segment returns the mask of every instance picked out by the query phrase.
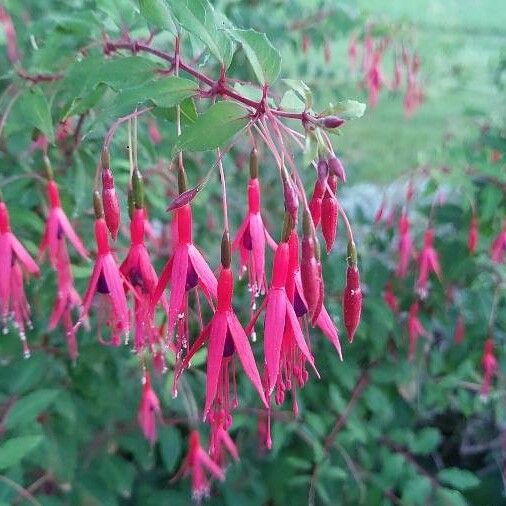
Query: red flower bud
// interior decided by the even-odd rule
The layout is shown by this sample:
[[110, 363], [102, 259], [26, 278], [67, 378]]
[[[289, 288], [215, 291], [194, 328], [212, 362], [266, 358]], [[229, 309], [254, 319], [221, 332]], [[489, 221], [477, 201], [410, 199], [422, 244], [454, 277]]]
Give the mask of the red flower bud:
[[320, 221], [322, 209], [322, 199], [325, 192], [325, 184], [320, 179], [316, 179], [313, 194], [308, 204], [312, 219], [316, 228]]
[[323, 127], [329, 129], [333, 129], [337, 128], [341, 126], [345, 123], [345, 120], [336, 116], [327, 116], [323, 118], [321, 122]]
[[120, 222], [120, 209], [119, 204], [115, 190], [113, 176], [111, 170], [108, 168], [102, 170], [102, 199], [104, 211], [105, 221], [113, 239], [116, 240], [118, 234]]
[[329, 173], [337, 176], [342, 182], [346, 182], [346, 173], [343, 165], [339, 158], [333, 155], [328, 159], [328, 163]]
[[319, 305], [321, 279], [319, 266], [316, 257], [316, 247], [314, 238], [311, 230], [310, 217], [308, 213], [304, 213], [304, 232], [302, 240], [302, 248], [301, 263], [300, 267], [302, 284], [304, 296], [306, 300], [309, 314], [312, 319], [316, 312]]
[[334, 175], [330, 175], [328, 179], [328, 183], [334, 193], [332, 196], [327, 190], [322, 201], [321, 210], [321, 219], [322, 231], [325, 241], [327, 254], [331, 251], [336, 238], [338, 219], [338, 213], [339, 205], [335, 193], [337, 189], [337, 177]]
[[299, 206], [298, 198], [296, 190], [290, 180], [288, 175], [284, 173], [283, 176], [283, 187], [284, 203], [286, 212], [291, 216], [294, 221], [297, 221], [298, 206]]
[[343, 297], [343, 313], [344, 323], [347, 333], [349, 342], [351, 343], [360, 321], [362, 304], [362, 294], [360, 286], [360, 280], [359, 271], [356, 262], [356, 251], [353, 243], [349, 243], [348, 248], [348, 264], [346, 276], [346, 284]]

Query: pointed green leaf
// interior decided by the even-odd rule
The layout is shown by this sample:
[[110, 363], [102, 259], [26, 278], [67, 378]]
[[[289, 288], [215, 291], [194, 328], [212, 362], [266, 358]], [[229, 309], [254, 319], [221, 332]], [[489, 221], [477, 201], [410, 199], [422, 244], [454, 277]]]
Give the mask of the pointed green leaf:
[[305, 108], [305, 104], [304, 102], [294, 90], [288, 90], [283, 96], [280, 104], [280, 108], [286, 111], [303, 112]]
[[276, 80], [280, 71], [281, 61], [281, 57], [279, 53], [272, 45], [264, 33], [260, 33], [252, 29], [248, 30], [240, 30], [237, 29], [229, 31], [241, 44], [246, 55], [260, 84], [270, 84]]
[[18, 100], [21, 113], [30, 124], [38, 129], [44, 134], [46, 135], [50, 142], [54, 142], [54, 132], [50, 110], [50, 108], [46, 98], [38, 87], [34, 87], [26, 90]]
[[243, 107], [235, 102], [221, 101], [213, 105], [191, 125], [187, 127], [179, 138], [174, 149], [174, 153], [181, 151], [204, 151], [222, 147], [227, 141], [248, 124], [249, 120], [247, 113]]
[[450, 486], [460, 490], [464, 490], [475, 487], [481, 482], [476, 476], [476, 475], [469, 471], [464, 469], [454, 468], [448, 468], [440, 471], [438, 475], [439, 480]]
[[8, 412], [5, 423], [7, 429], [13, 428], [24, 423], [31, 422], [43, 411], [49, 407], [60, 393], [58, 390], [40, 389], [29, 394], [19, 399]]
[[224, 17], [218, 16], [213, 7], [208, 0], [169, 0], [170, 6], [173, 14], [182, 27], [200, 39], [209, 49], [212, 54], [221, 62], [226, 69], [229, 66], [233, 55], [234, 47], [233, 43], [223, 29]]
[[8, 439], [0, 445], [0, 470], [10, 468], [18, 463], [28, 454], [39, 445], [43, 438], [39, 435], [33, 435], [31, 436], [25, 436]]
[[288, 79], [284, 79], [283, 82], [296, 93], [298, 94], [300, 98], [305, 102], [306, 109], [310, 109], [312, 105], [313, 98], [312, 93], [309, 87], [302, 80]]
[[321, 115], [326, 115], [335, 114], [345, 119], [357, 119], [363, 116], [366, 109], [366, 104], [355, 100], [347, 100], [336, 103], [338, 104], [330, 104], [325, 110], [321, 112]]
[[175, 27], [170, 12], [169, 8], [165, 0], [138, 0], [141, 15], [145, 18], [148, 24], [163, 29], [168, 30], [175, 34]]

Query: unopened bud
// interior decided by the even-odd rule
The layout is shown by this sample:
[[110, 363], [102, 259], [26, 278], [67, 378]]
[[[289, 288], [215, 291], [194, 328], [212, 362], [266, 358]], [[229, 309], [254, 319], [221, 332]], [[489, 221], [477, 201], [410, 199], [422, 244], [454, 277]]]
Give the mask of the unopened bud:
[[336, 116], [325, 116], [321, 121], [321, 125], [325, 128], [329, 129], [333, 129], [337, 128], [341, 126], [345, 123], [345, 120]]

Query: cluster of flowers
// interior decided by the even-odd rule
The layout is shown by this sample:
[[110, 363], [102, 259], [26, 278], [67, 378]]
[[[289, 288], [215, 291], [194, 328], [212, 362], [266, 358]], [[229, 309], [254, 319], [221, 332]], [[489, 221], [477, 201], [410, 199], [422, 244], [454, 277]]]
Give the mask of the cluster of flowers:
[[[250, 176], [247, 188], [247, 212], [234, 238], [230, 238], [228, 224], [224, 230], [221, 248], [221, 266], [216, 276], [195, 244], [192, 232], [192, 191], [187, 188], [182, 156], [177, 170], [179, 196], [171, 207], [174, 216], [172, 254], [158, 277], [152, 265], [145, 239], [148, 224], [145, 207], [143, 178], [137, 166], [132, 168], [129, 186], [130, 246], [121, 265], [109, 241], [117, 239], [120, 228], [120, 211], [108, 150], [104, 148], [101, 159], [101, 191], [94, 191], [96, 255], [87, 289], [82, 299], [75, 289], [67, 244], [67, 240], [83, 259], [89, 259], [89, 254], [64, 212], [44, 145], [42, 149], [47, 171], [46, 187], [49, 209], [39, 252], [39, 261], [46, 254], [56, 274], [57, 290], [54, 308], [49, 320], [49, 331], [61, 324], [65, 333], [69, 355], [74, 361], [78, 355], [76, 333], [81, 325], [88, 326], [88, 315], [94, 302], [97, 309], [97, 335], [101, 343], [113, 346], [128, 342], [132, 329], [134, 351], [141, 357], [143, 386], [137, 421], [151, 444], [156, 440], [156, 420], [161, 414], [161, 407], [144, 360], [150, 356], [154, 371], [164, 373], [166, 353], [175, 355], [173, 395], [177, 395], [178, 382], [197, 351], [207, 344], [207, 373], [204, 418], [210, 425], [209, 454], [202, 449], [197, 431], [191, 432], [188, 455], [179, 474], [192, 473], [195, 497], [206, 494], [209, 486], [204, 470], [222, 480], [225, 451], [238, 460], [238, 451], [228, 433], [232, 423], [231, 411], [238, 406], [236, 387], [236, 356], [267, 411], [264, 446], [271, 448], [270, 422], [271, 396], [278, 405], [283, 403], [287, 393], [291, 393], [294, 415], [298, 414], [296, 391], [308, 381], [308, 364], [318, 377], [308, 327], [317, 326], [335, 348], [342, 361], [342, 353], [337, 329], [324, 304], [324, 285], [317, 228], [321, 228], [327, 251], [331, 251], [335, 242], [339, 213], [343, 216], [348, 233], [347, 273], [343, 299], [343, 318], [348, 338], [351, 343], [360, 319], [362, 299], [356, 251], [348, 221], [336, 197], [338, 182], [347, 179], [341, 161], [332, 153], [318, 160], [313, 195], [309, 200], [290, 172], [283, 165], [281, 175], [285, 207], [285, 216], [281, 240], [277, 243], [269, 234], [262, 219], [261, 190], [257, 149], [253, 148], [250, 155]], [[20, 333], [26, 358], [30, 355], [25, 330], [30, 324], [30, 309], [24, 292], [23, 273], [39, 276], [39, 267], [12, 233], [6, 203], [0, 203], [0, 263], [3, 274], [0, 283], [0, 308], [6, 332], [9, 316]], [[247, 275], [250, 295], [250, 322], [243, 326], [236, 315], [232, 303], [234, 291], [233, 252], [239, 252], [239, 277]], [[257, 321], [265, 313], [263, 329], [264, 368], [262, 376], [257, 367], [250, 341], [255, 342]], [[266, 248], [274, 251], [272, 274], [269, 284], [266, 271]], [[199, 295], [204, 297], [213, 314], [205, 323]], [[301, 238], [298, 231], [299, 198], [303, 200]], [[192, 313], [197, 315], [198, 338], [193, 335]], [[195, 297], [195, 313], [191, 312], [190, 295]], [[72, 310], [78, 310], [77, 322], [73, 320]]]
[[352, 34], [349, 41], [348, 50], [348, 58], [350, 70], [354, 73], [360, 72], [363, 76], [359, 84], [368, 91], [368, 101], [371, 108], [376, 108], [382, 87], [395, 92], [401, 89], [403, 77], [405, 73], [405, 92], [403, 105], [405, 116], [409, 118], [424, 101], [424, 95], [419, 81], [420, 61], [419, 55], [415, 52], [411, 55], [404, 45], [401, 50], [394, 48], [394, 63], [392, 80], [387, 80], [381, 68], [384, 56], [391, 43], [390, 39], [385, 37], [378, 40], [371, 35], [371, 26], [367, 26], [363, 37], [362, 58], [361, 64], [359, 64], [359, 49], [356, 35]]
[[[407, 319], [407, 331], [409, 338], [409, 360], [415, 360], [418, 338], [423, 336], [430, 339], [430, 335], [419, 318], [420, 302], [428, 296], [429, 278], [432, 273], [442, 282], [442, 272], [438, 253], [434, 246], [434, 229], [430, 224], [424, 233], [421, 250], [417, 253], [411, 234], [411, 225], [408, 215], [408, 205], [414, 194], [414, 188], [411, 181], [407, 192], [406, 204], [403, 208], [398, 219], [397, 265], [395, 271], [395, 276], [399, 279], [405, 279], [409, 271], [410, 264], [414, 258], [417, 264], [418, 271], [415, 290], [417, 297], [410, 306]], [[494, 355], [494, 340], [490, 338], [485, 341], [482, 360], [483, 378], [481, 392], [482, 398], [487, 398], [492, 380], [497, 371], [497, 361]], [[503, 228], [492, 242], [490, 246], [490, 260], [495, 263], [504, 263], [506, 253], [506, 221], [504, 221]], [[477, 215], [473, 212], [469, 225], [467, 244], [469, 254], [474, 255], [477, 251], [479, 236], [479, 225]], [[391, 281], [386, 286], [383, 295], [384, 301], [395, 315], [399, 314], [400, 306]], [[392, 227], [396, 216], [396, 209], [386, 214], [386, 205], [384, 200], [375, 214], [374, 221], [378, 223], [384, 221], [387, 227]], [[465, 321], [463, 316], [459, 315], [456, 321], [454, 333], [454, 340], [457, 345], [463, 342], [465, 331]]]

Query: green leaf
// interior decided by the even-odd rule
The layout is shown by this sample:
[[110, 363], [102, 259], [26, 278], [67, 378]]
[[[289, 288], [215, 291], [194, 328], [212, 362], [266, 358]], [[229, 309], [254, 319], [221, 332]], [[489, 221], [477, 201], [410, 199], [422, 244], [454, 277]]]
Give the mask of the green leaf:
[[312, 93], [310, 89], [302, 80], [288, 79], [284, 79], [283, 82], [296, 93], [304, 102], [306, 109], [310, 109], [312, 105], [313, 99]]
[[180, 432], [174, 427], [168, 426], [160, 427], [159, 434], [159, 440], [162, 459], [168, 472], [173, 472], [177, 465], [182, 453], [183, 445]]
[[168, 30], [175, 34], [175, 27], [167, 3], [163, 0], [138, 0], [141, 15], [145, 18], [149, 25]]
[[441, 439], [441, 434], [437, 429], [433, 428], [424, 428], [415, 435], [408, 443], [409, 448], [413, 453], [425, 455], [430, 453], [436, 449]]
[[128, 88], [118, 93], [103, 110], [98, 117], [97, 120], [107, 119], [108, 120], [124, 115], [143, 105], [152, 105], [164, 108], [170, 108], [175, 106], [184, 100], [196, 94], [198, 90], [198, 86], [193, 80], [172, 76], [158, 80], [149, 82], [133, 88]]
[[305, 108], [305, 104], [304, 102], [294, 90], [288, 90], [283, 96], [280, 104], [280, 108], [287, 111], [303, 112]]
[[357, 119], [363, 116], [366, 109], [366, 104], [358, 101], [352, 100], [346, 100], [334, 104], [330, 103], [326, 109], [319, 114], [326, 115], [335, 114], [345, 119]]
[[318, 141], [316, 137], [313, 132], [308, 132], [305, 139], [305, 145], [303, 153], [303, 163], [306, 168], [311, 162], [313, 160], [317, 157], [318, 153]]
[[260, 84], [270, 84], [276, 80], [280, 71], [281, 61], [281, 57], [279, 53], [273, 46], [264, 33], [260, 33], [252, 29], [248, 30], [242, 30], [237, 29], [229, 31], [241, 44], [246, 55]]
[[21, 113], [30, 124], [38, 129], [44, 134], [46, 135], [50, 142], [54, 142], [54, 132], [51, 115], [50, 108], [46, 98], [42, 92], [38, 87], [33, 87], [33, 88], [26, 90], [19, 99], [20, 109]]
[[40, 413], [49, 407], [60, 393], [58, 390], [40, 389], [41, 390], [34, 391], [18, 400], [8, 412], [5, 423], [6, 428], [10, 429], [22, 424], [33, 421]]
[[464, 469], [454, 468], [448, 468], [442, 470], [438, 473], [438, 477], [440, 481], [455, 488], [460, 490], [464, 490], [475, 487], [481, 482], [476, 476], [476, 475], [469, 471]]
[[227, 141], [248, 124], [249, 120], [247, 113], [242, 106], [236, 103], [228, 101], [222, 101], [214, 104], [191, 125], [186, 128], [178, 139], [174, 149], [174, 153], [181, 151], [204, 151], [214, 149], [223, 146]]
[[223, 21], [222, 17], [217, 15], [213, 7], [208, 0], [169, 0], [172, 12], [175, 17], [184, 29], [198, 37], [208, 48], [211, 52], [223, 65], [226, 69], [230, 65], [234, 50], [234, 46], [232, 42], [220, 25]]
[[43, 439], [43, 437], [39, 435], [33, 435], [29, 436], [23, 436], [9, 439], [0, 445], [0, 470], [9, 468], [17, 464], [27, 455], [39, 445]]

